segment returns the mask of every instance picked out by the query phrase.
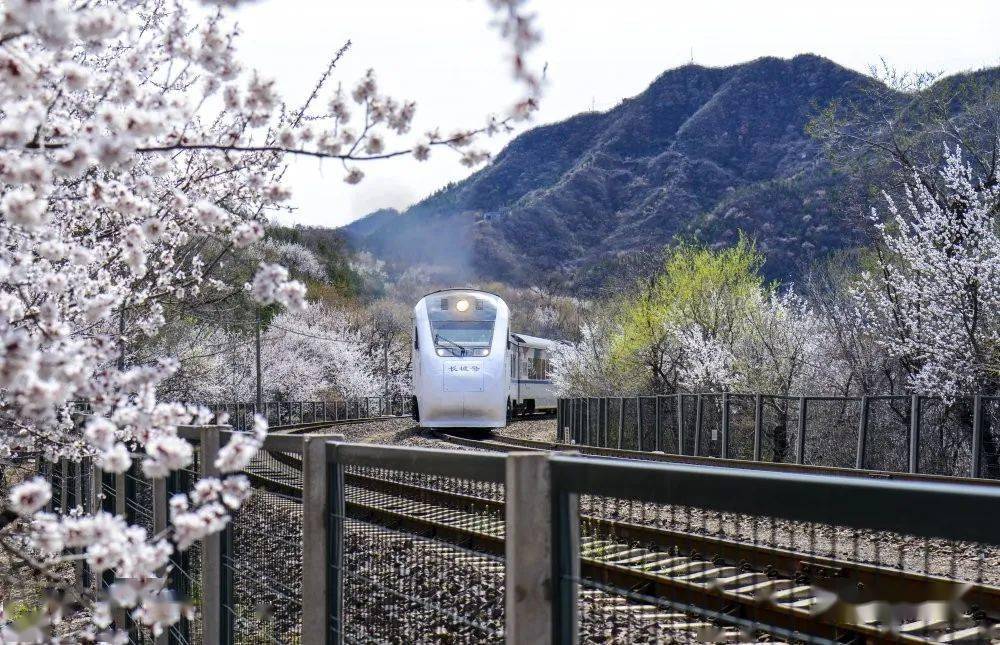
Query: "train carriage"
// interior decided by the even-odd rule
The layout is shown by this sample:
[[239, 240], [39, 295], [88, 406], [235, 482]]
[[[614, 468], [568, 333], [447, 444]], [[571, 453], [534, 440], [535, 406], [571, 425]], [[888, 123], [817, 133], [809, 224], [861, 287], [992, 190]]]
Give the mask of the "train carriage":
[[415, 418], [422, 427], [457, 428], [501, 428], [513, 414], [555, 408], [555, 396], [547, 371], [553, 341], [509, 332], [510, 313], [506, 303], [496, 294], [470, 289], [451, 289], [434, 292], [423, 297], [414, 307], [413, 319], [414, 323], [412, 371], [414, 392], [413, 410]]
[[549, 364], [552, 351], [555, 347], [555, 341], [519, 333], [510, 333], [510, 380], [509, 397], [512, 415], [542, 411], [554, 411], [556, 407], [556, 397], [549, 374]]

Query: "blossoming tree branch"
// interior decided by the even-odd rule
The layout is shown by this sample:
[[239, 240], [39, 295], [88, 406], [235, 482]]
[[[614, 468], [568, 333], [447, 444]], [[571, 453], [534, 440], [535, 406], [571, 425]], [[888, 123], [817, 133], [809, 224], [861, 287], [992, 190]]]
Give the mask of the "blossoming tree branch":
[[[305, 287], [278, 264], [262, 264], [248, 285], [228, 285], [214, 276], [229, 254], [260, 241], [268, 215], [290, 197], [280, 180], [290, 154], [338, 160], [350, 185], [362, 181], [364, 164], [407, 154], [424, 161], [436, 147], [456, 151], [467, 166], [481, 163], [488, 155], [474, 146], [477, 138], [509, 129], [534, 110], [541, 80], [524, 61], [539, 36], [518, 0], [488, 0], [497, 29], [510, 50], [513, 73], [526, 91], [504, 115], [488, 118], [483, 126], [411, 134], [415, 103], [383, 95], [371, 71], [346, 90], [334, 82], [337, 61], [348, 53], [349, 43], [337, 52], [304, 103], [294, 106], [280, 96], [273, 82], [242, 66], [234, 53], [238, 35], [227, 8], [216, 8], [203, 20], [204, 9], [176, 0], [6, 0], [0, 14], [0, 457], [8, 465], [33, 454], [47, 460], [92, 458], [106, 472], [123, 473], [136, 462], [146, 477], [159, 478], [193, 463], [193, 448], [176, 434], [179, 426], [209, 422], [207, 409], [157, 400], [157, 385], [176, 369], [176, 361], [166, 357], [151, 364], [126, 365], [123, 348], [143, 336], [152, 336], [166, 323], [163, 302], [217, 297], [245, 288], [260, 303], [299, 311], [306, 306]], [[125, 639], [110, 618], [115, 603], [157, 633], [180, 618], [182, 609], [160, 584], [173, 553], [220, 529], [251, 492], [241, 473], [265, 438], [266, 422], [258, 418], [251, 433], [236, 436], [221, 449], [215, 465], [223, 475], [198, 481], [192, 493], [169, 500], [170, 528], [158, 536], [104, 512], [86, 515], [78, 508], [65, 515], [43, 512], [52, 494], [48, 482], [36, 477], [14, 486], [0, 504], [0, 550], [54, 589], [73, 595], [72, 604], [48, 605], [33, 634], [16, 634], [10, 626], [0, 628], [0, 641], [41, 638], [68, 611], [87, 617], [62, 636], [81, 641]], [[117, 581], [106, 596], [71, 588], [64, 564], [82, 557], [94, 573], [110, 572]], [[73, 403], [86, 400], [94, 413], [83, 420], [73, 415]]]

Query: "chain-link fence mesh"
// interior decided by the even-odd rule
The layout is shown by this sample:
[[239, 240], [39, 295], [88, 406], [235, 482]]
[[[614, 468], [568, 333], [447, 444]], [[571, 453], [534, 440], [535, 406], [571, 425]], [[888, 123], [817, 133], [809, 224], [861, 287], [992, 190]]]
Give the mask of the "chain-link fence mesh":
[[259, 406], [254, 402], [224, 402], [203, 404], [213, 413], [212, 423], [219, 423], [223, 419], [235, 429], [246, 430], [251, 428], [255, 414], [259, 414], [267, 420], [270, 426], [280, 426], [333, 421], [342, 421], [391, 416], [407, 416], [411, 414], [412, 402], [411, 397], [393, 396], [373, 396], [325, 401], [272, 401], [264, 402]]
[[854, 468], [856, 460], [857, 439], [860, 410], [860, 401], [856, 399], [832, 398], [810, 398], [806, 406], [805, 431], [805, 451], [803, 463], [814, 465], [848, 468]]
[[233, 516], [222, 537], [221, 559], [222, 593], [222, 621], [232, 636], [231, 642], [250, 645], [279, 644], [296, 644], [301, 642], [302, 581], [302, 475], [300, 454], [266, 449], [258, 452], [246, 470], [254, 487], [253, 495]]
[[982, 436], [979, 457], [981, 469], [981, 475], [986, 478], [995, 479], [1000, 479], [1000, 397], [983, 397], [982, 410]]
[[[200, 542], [195, 542], [183, 551], [175, 550], [171, 556], [168, 583], [178, 601], [183, 603], [189, 609], [182, 613], [180, 620], [169, 628], [167, 633], [170, 645], [192, 645], [205, 642], [202, 626], [202, 608], [204, 586], [202, 578], [202, 546]], [[168, 499], [176, 494], [189, 494], [193, 489], [195, 483], [199, 480], [202, 467], [200, 451], [195, 450], [193, 462], [187, 467], [173, 472], [168, 478], [166, 484], [166, 495]]]
[[504, 486], [498, 483], [465, 478], [439, 476], [387, 468], [347, 466], [344, 473], [345, 514], [332, 514], [331, 521], [342, 534], [344, 553], [342, 563], [331, 562], [332, 574], [343, 580], [343, 625], [333, 622], [332, 629], [340, 633], [346, 642], [447, 643], [502, 643], [504, 630]]
[[728, 398], [729, 404], [729, 423], [728, 458], [743, 460], [750, 460], [754, 458], [755, 413], [757, 402], [755, 395], [730, 394]]

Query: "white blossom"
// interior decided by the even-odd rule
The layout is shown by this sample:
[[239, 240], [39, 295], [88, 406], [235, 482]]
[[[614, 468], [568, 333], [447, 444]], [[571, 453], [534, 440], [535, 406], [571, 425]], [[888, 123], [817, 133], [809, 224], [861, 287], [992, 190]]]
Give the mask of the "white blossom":
[[9, 497], [10, 508], [16, 513], [22, 516], [30, 516], [44, 506], [51, 498], [51, 488], [48, 482], [39, 476], [12, 487]]
[[879, 347], [907, 366], [909, 384], [914, 391], [949, 398], [978, 390], [999, 366], [993, 350], [1000, 342], [1000, 238], [995, 219], [1000, 202], [999, 177], [977, 179], [958, 149], [947, 152], [941, 172], [945, 193], [937, 196], [918, 176], [907, 189], [902, 208], [886, 195], [888, 216], [883, 219], [873, 210], [872, 217], [884, 249], [879, 273], [867, 273], [854, 291], [858, 318], [871, 329]]
[[123, 473], [131, 467], [132, 459], [126, 446], [122, 443], [118, 443], [99, 453], [96, 462], [99, 467], [106, 472], [115, 473]]

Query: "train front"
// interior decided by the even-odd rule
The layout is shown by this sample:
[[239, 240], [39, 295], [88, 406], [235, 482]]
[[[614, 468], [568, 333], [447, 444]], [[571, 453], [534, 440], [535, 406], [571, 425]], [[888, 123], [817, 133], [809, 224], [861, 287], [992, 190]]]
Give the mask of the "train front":
[[457, 428], [499, 428], [506, 424], [507, 374], [505, 361], [509, 326], [509, 311], [505, 302], [496, 295], [468, 289], [456, 289], [436, 292], [423, 297], [414, 308], [413, 382], [416, 401], [415, 415], [422, 427]]

